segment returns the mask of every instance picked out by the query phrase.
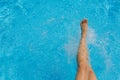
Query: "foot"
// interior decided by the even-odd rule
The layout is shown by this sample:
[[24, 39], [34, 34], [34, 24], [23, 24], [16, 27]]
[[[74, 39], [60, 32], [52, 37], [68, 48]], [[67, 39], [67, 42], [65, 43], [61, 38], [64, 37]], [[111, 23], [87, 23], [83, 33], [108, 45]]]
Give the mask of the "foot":
[[86, 37], [87, 33], [88, 23], [87, 19], [83, 19], [85, 20], [82, 20], [80, 24], [81, 26], [82, 33], [82, 37]]

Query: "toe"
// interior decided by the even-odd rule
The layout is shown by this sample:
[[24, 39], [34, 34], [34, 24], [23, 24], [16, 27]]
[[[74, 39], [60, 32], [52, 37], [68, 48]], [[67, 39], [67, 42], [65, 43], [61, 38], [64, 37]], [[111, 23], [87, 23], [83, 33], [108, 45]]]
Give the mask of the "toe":
[[88, 22], [87, 19], [85, 19], [81, 22], [83, 23], [87, 23]]
[[81, 24], [86, 23], [88, 23], [88, 21], [89, 20], [85, 19], [81, 21]]
[[86, 24], [88, 22], [86, 18], [84, 21]]

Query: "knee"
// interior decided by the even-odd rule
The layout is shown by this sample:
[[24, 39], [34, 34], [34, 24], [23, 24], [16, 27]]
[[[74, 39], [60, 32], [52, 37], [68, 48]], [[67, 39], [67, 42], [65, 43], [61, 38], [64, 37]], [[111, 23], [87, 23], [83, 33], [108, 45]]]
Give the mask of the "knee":
[[78, 67], [83, 71], [89, 70], [88, 69], [88, 65], [85, 63], [81, 62]]

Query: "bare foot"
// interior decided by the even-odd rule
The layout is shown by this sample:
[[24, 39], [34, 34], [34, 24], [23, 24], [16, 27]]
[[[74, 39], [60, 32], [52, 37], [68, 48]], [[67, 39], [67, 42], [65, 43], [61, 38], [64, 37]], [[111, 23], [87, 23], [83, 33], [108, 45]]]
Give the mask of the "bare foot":
[[83, 19], [85, 20], [82, 20], [80, 24], [82, 32], [82, 37], [86, 37], [87, 33], [88, 23], [87, 19]]

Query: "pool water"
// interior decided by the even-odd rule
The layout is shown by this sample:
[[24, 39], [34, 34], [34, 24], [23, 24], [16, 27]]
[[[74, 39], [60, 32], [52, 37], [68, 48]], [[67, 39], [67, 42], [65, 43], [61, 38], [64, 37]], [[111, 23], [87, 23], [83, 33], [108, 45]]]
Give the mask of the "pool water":
[[80, 30], [79, 23], [83, 18], [87, 18], [89, 22], [89, 28], [87, 40], [90, 59], [91, 64], [97, 76], [98, 80], [120, 80], [120, 23], [120, 0], [0, 0], [0, 80], [75, 80], [75, 77], [77, 68], [76, 57], [77, 51], [79, 44], [81, 31]]

